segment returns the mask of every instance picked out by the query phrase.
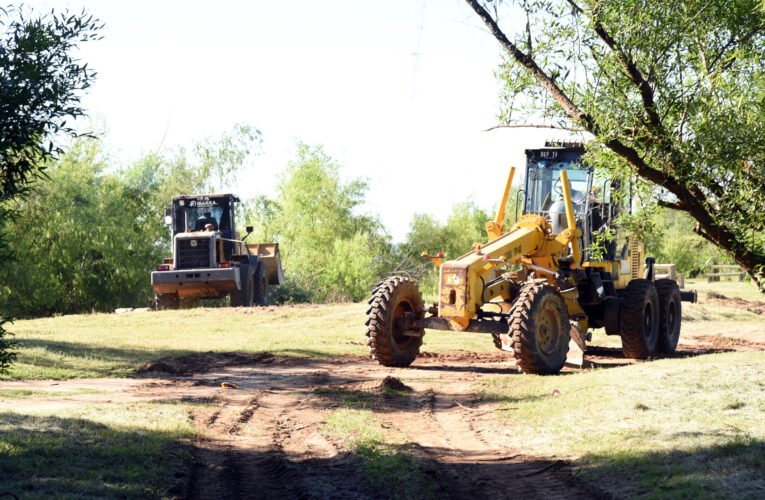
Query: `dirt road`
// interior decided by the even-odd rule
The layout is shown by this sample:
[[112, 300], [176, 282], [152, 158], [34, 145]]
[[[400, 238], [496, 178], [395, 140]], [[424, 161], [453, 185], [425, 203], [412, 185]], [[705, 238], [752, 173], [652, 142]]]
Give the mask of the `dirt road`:
[[[565, 459], [535, 458], [506, 445], [508, 433], [494, 416], [492, 403], [479, 401], [473, 392], [478, 378], [500, 374], [521, 377], [503, 352], [434, 354], [425, 352], [409, 369], [393, 369], [380, 366], [363, 357], [347, 356], [318, 361], [274, 356], [270, 354], [207, 353], [163, 359], [144, 365], [137, 378], [8, 382], [2, 383], [4, 389], [20, 388], [67, 392], [67, 396], [8, 401], [0, 405], [12, 405], [17, 410], [88, 403], [101, 404], [159, 400], [207, 403], [193, 416], [200, 436], [193, 444], [194, 464], [172, 493], [182, 498], [369, 498], [410, 497], [414, 491], [425, 497], [452, 498], [596, 498], [610, 495], [578, 479]], [[349, 399], [372, 411], [383, 427], [403, 438], [420, 474], [418, 489], [407, 491], [407, 484], [371, 480], [364, 469], [364, 458], [325, 431], [324, 420], [334, 409], [346, 407]], [[719, 342], [716, 338], [698, 337], [680, 347], [678, 357], [737, 349], [764, 348], [745, 340]], [[627, 364], [619, 349], [595, 348], [588, 350], [588, 367]], [[99, 393], [75, 393], [84, 388], [99, 388]]]

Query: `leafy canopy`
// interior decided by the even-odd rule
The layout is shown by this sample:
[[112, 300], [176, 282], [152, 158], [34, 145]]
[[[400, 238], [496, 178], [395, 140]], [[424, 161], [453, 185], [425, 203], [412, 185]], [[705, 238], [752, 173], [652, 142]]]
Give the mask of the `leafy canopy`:
[[368, 186], [364, 179], [354, 179], [344, 182], [340, 175], [340, 165], [319, 147], [313, 147], [301, 142], [297, 146], [296, 154], [282, 174], [275, 198], [259, 197], [250, 204], [245, 219], [255, 223], [255, 232], [249, 239], [257, 242], [279, 241], [284, 269], [289, 281], [275, 300], [292, 301], [309, 298], [316, 301], [363, 300], [389, 263], [390, 245], [379, 221], [375, 218], [360, 212]]
[[[66, 121], [84, 115], [80, 102], [80, 94], [92, 84], [95, 73], [73, 56], [78, 43], [99, 38], [100, 22], [83, 11], [79, 16], [66, 13], [37, 15], [25, 8], [9, 6], [0, 10], [0, 265], [5, 266], [13, 256], [6, 239], [4, 224], [15, 216], [7, 202], [29, 193], [29, 184], [39, 176], [45, 162], [62, 151], [50, 138], [55, 135], [76, 136], [77, 132]], [[3, 325], [12, 319], [3, 311], [7, 308], [0, 302], [0, 374], [16, 359], [10, 342], [5, 336]]]
[[670, 2], [655, 0], [466, 0], [490, 29], [505, 50], [506, 60], [498, 74], [502, 82], [501, 119], [507, 123], [523, 124], [540, 119], [556, 126], [581, 129], [594, 135], [589, 161], [619, 177], [635, 176], [664, 189], [654, 190], [657, 203], [686, 212], [696, 221], [695, 232], [721, 248], [763, 285], [765, 272], [765, 130], [765, 7], [761, 0], [685, 0]]

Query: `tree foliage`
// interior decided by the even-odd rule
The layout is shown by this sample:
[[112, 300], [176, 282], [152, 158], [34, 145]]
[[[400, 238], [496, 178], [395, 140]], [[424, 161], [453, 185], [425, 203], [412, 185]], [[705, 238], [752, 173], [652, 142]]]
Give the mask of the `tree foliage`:
[[[39, 177], [46, 161], [62, 151], [53, 140], [54, 136], [76, 136], [77, 132], [67, 121], [86, 114], [80, 104], [80, 94], [92, 84], [96, 74], [74, 56], [79, 43], [99, 38], [102, 26], [99, 21], [83, 12], [79, 15], [71, 15], [67, 12], [38, 15], [26, 8], [9, 6], [0, 10], [0, 263], [5, 268], [12, 257], [4, 225], [15, 216], [12, 201], [29, 193], [30, 183]], [[5, 337], [3, 324], [11, 320], [3, 313], [0, 322], [0, 374], [14, 360], [14, 354], [10, 349], [12, 344]]]
[[27, 316], [112, 310], [116, 307], [148, 305], [153, 295], [149, 279], [149, 272], [171, 252], [169, 230], [163, 223], [163, 213], [172, 195], [202, 192], [216, 188], [222, 177], [235, 177], [252, 151], [257, 151], [261, 135], [250, 127], [239, 126], [216, 140], [206, 140], [187, 151], [182, 149], [169, 155], [150, 154], [123, 168], [117, 168], [96, 139], [78, 139], [61, 158], [48, 167], [45, 179], [40, 181], [28, 196], [7, 206], [17, 215], [6, 227], [6, 234], [19, 258], [17, 264], [0, 268], [0, 299], [8, 300], [17, 314]]
[[[581, 127], [596, 138], [589, 148], [589, 161], [617, 176], [636, 175], [647, 182], [664, 188], [655, 195], [658, 204], [686, 212], [695, 220], [694, 231], [729, 254], [763, 288], [765, 279], [765, 144], [765, 8], [760, 0], [684, 0], [677, 2], [633, 0], [466, 0], [489, 28], [508, 56], [500, 72], [503, 88], [500, 119], [521, 124], [541, 118], [559, 127]], [[497, 19], [524, 19], [509, 36], [497, 24]]]
[[[409, 275], [419, 280], [421, 286], [426, 293], [437, 294], [439, 274], [438, 269], [430, 260], [421, 257], [423, 251], [434, 257], [442, 251], [446, 259], [455, 259], [471, 250], [475, 242], [485, 243], [487, 239], [485, 223], [494, 218], [490, 213], [473, 201], [469, 200], [455, 204], [444, 224], [428, 214], [415, 214], [410, 224], [406, 240], [398, 249], [399, 257], [395, 273]], [[504, 221], [505, 231], [509, 230], [515, 222], [515, 210], [511, 207], [507, 209]], [[508, 207], [514, 203], [517, 188], [513, 188], [509, 196]]]
[[353, 179], [344, 183], [340, 176], [340, 165], [324, 152], [322, 148], [299, 143], [295, 157], [281, 175], [275, 199], [262, 196], [249, 205], [245, 220], [256, 222], [255, 232], [248, 240], [258, 242], [275, 241], [280, 243], [283, 266], [289, 281], [276, 300], [297, 300], [308, 298], [315, 301], [362, 300], [389, 264], [390, 245], [379, 221], [374, 217], [359, 213], [368, 187], [363, 179]]
[[648, 233], [645, 241], [647, 254], [655, 257], [657, 263], [674, 263], [678, 272], [682, 273], [687, 277], [695, 277], [711, 271], [711, 265], [723, 263], [728, 263], [728, 259], [720, 249], [692, 231], [694, 221], [685, 213], [668, 209], [661, 209], [655, 218], [656, 226], [660, 229]]

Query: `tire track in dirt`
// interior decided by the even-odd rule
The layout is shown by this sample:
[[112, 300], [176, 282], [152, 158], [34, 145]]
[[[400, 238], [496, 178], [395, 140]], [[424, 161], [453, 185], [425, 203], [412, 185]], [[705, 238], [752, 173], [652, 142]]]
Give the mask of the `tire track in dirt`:
[[[485, 435], [485, 426], [502, 426], [500, 422], [488, 416], [490, 409], [483, 411], [469, 407], [472, 376], [465, 379], [439, 385], [438, 392], [429, 387], [420, 395], [405, 402], [402, 412], [391, 415], [388, 421], [404, 432], [415, 445], [415, 454], [419, 459], [424, 472], [434, 480], [440, 498], [496, 498], [564, 499], [606, 498], [610, 496], [594, 488], [573, 482], [563, 461], [530, 457], [497, 444]], [[478, 424], [474, 411], [480, 411], [482, 423]]]
[[200, 422], [199, 431], [205, 433], [205, 437], [196, 441], [194, 449], [195, 462], [185, 497], [192, 499], [225, 498], [249, 499], [322, 498], [371, 498], [367, 484], [359, 472], [359, 460], [355, 457], [341, 452], [321, 434], [321, 425], [325, 414], [306, 402], [313, 390], [312, 380], [324, 377], [308, 374], [304, 386], [296, 390], [271, 388], [233, 397], [219, 409], [201, 411], [194, 420]]
[[[282, 449], [282, 442], [284, 438], [283, 427], [279, 422], [280, 408], [274, 409], [273, 397], [266, 391], [256, 391], [255, 393], [228, 401], [222, 409], [217, 409], [207, 418], [195, 418], [204, 422], [198, 430], [206, 435], [195, 443], [194, 452], [195, 464], [193, 468], [187, 494], [189, 499], [228, 498], [244, 499], [253, 498], [302, 498], [298, 478], [289, 468]], [[254, 433], [246, 432], [245, 426], [251, 423], [260, 424]]]
[[[477, 401], [472, 393], [475, 383], [487, 376], [519, 376], [502, 353], [460, 353], [426, 354], [409, 368], [385, 368], [358, 356], [320, 360], [261, 355], [248, 357], [217, 354], [208, 368], [202, 355], [194, 355], [191, 371], [182, 356], [165, 363], [174, 373], [152, 371], [150, 375], [134, 379], [2, 382], [0, 390], [35, 389], [47, 392], [61, 391], [62, 398], [10, 399], [1, 403], [22, 408], [36, 408], [50, 400], [57, 405], [66, 393], [91, 387], [105, 390], [100, 394], [67, 394], [65, 404], [122, 403], [152, 401], [203, 403], [194, 409], [194, 426], [200, 436], [191, 444], [194, 460], [181, 496], [188, 498], [377, 498], [389, 496], [391, 491], [371, 485], [363, 470], [364, 459], [355, 452], [342, 449], [323, 432], [324, 419], [333, 408], [342, 407], [344, 398], [360, 397], [378, 420], [404, 434], [413, 445], [400, 451], [417, 457], [416, 465], [433, 484], [433, 490], [423, 494], [441, 498], [483, 497], [490, 498], [596, 498], [609, 496], [573, 476], [566, 460], [534, 458], [506, 445], [509, 429], [495, 416], [496, 403]], [[607, 348], [601, 348], [600, 356], [617, 364], [623, 362]], [[750, 344], [733, 344], [730, 349], [751, 349]], [[386, 383], [386, 377], [393, 377], [403, 388]], [[223, 381], [239, 389], [224, 389]], [[322, 404], [333, 397], [335, 406]], [[326, 388], [342, 389], [328, 395]], [[176, 373], [193, 373], [183, 377]]]

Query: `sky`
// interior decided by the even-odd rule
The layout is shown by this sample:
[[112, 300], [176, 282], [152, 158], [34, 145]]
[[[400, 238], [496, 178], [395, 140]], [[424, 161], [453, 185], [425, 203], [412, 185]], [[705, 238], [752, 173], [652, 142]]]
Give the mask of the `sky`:
[[90, 116], [106, 125], [105, 141], [119, 161], [129, 162], [148, 152], [165, 152], [225, 133], [238, 123], [251, 125], [263, 133], [263, 151], [251, 158], [245, 170], [232, 184], [230, 189], [245, 199], [260, 194], [274, 196], [280, 173], [295, 153], [297, 140], [324, 147], [325, 152], [342, 165], [341, 174], [346, 179], [362, 177], [370, 182], [364, 212], [378, 215], [396, 243], [404, 240], [414, 213], [427, 213], [444, 221], [455, 203], [471, 199], [488, 210], [499, 202], [510, 165], [524, 166], [523, 149], [541, 146], [552, 131], [525, 129], [484, 130], [497, 123], [499, 83], [493, 75], [501, 60], [500, 47], [463, 0], [298, 0], [279, 2], [261, 0], [208, 2], [163, 0], [123, 2], [40, 0], [28, 4], [37, 10], [86, 10], [105, 22], [102, 40], [81, 45], [78, 56], [98, 72], [96, 83], [82, 101]]

